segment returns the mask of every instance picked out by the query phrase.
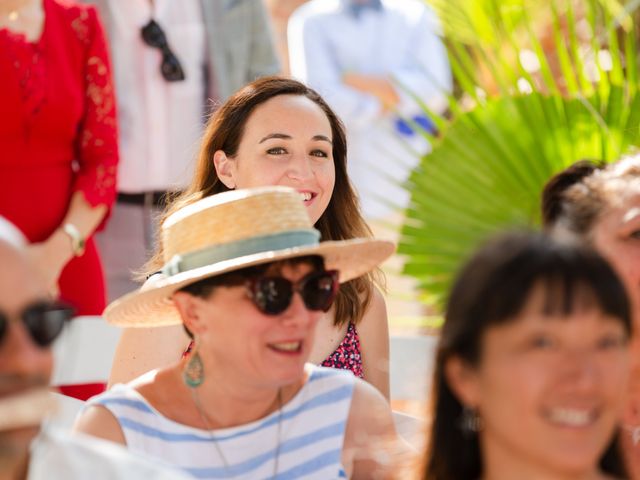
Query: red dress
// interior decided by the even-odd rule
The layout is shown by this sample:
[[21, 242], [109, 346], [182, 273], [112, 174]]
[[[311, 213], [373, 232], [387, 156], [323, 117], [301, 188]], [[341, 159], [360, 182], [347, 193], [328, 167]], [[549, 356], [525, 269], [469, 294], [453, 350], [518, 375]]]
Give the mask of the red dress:
[[[94, 7], [77, 5], [61, 0], [43, 0], [45, 16], [42, 34], [38, 41], [30, 42], [22, 35], [0, 28], [0, 214], [18, 226], [32, 243], [44, 241], [61, 225], [74, 192], [81, 191], [92, 206], [113, 203], [115, 195], [116, 168], [118, 159], [115, 102], [105, 38]], [[105, 286], [100, 258], [93, 240], [89, 238], [84, 255], [71, 260], [64, 269], [59, 280], [61, 298], [75, 306], [79, 315], [100, 315], [105, 307]]]

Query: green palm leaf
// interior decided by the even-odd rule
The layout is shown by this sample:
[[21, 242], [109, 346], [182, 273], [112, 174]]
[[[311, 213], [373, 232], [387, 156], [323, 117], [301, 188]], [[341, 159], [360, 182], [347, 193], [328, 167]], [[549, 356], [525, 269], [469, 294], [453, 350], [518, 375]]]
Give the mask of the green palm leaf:
[[[601, 125], [603, 120], [592, 104], [578, 99], [555, 99], [536, 93], [526, 96], [497, 98], [485, 106], [467, 113], [455, 120], [445, 135], [410, 178], [412, 200], [402, 232], [400, 252], [409, 255], [404, 271], [418, 278], [422, 287], [437, 295], [445, 294], [452, 273], [456, 270], [462, 258], [489, 234], [506, 227], [535, 225], [539, 219], [539, 195], [543, 185], [551, 175], [581, 158], [602, 158], [613, 161], [639, 140], [638, 129], [629, 132], [624, 116], [616, 114], [619, 123], [610, 122], [604, 132]], [[606, 118], [622, 108], [620, 89], [614, 88], [603, 112]], [[631, 100], [632, 106], [639, 101], [637, 97]]]
[[[424, 158], [406, 183], [412, 197], [402, 232], [399, 251], [407, 257], [404, 272], [417, 278], [425, 296], [441, 303], [458, 266], [480, 242], [495, 232], [508, 227], [538, 225], [540, 192], [550, 176], [579, 159], [591, 158], [609, 161], [616, 159], [640, 141], [640, 97], [637, 93], [637, 57], [633, 24], [628, 22], [631, 12], [615, 0], [589, 0], [576, 9], [571, 1], [552, 0], [550, 8], [534, 8], [542, 3], [525, 0], [433, 0], [433, 5], [442, 17], [455, 76], [462, 90], [460, 99], [455, 101], [452, 118], [442, 125], [441, 137], [435, 140], [432, 152]], [[473, 108], [464, 110], [465, 98], [475, 99]], [[480, 91], [489, 92], [489, 99], [478, 96]], [[529, 93], [521, 94], [524, 85]]]

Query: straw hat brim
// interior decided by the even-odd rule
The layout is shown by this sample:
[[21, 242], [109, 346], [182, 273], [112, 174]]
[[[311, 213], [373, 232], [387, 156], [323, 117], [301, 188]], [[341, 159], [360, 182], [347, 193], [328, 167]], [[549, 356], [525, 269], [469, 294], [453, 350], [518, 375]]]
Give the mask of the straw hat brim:
[[184, 272], [168, 277], [163, 277], [155, 282], [147, 282], [138, 290], [130, 293], [111, 303], [104, 312], [104, 317], [109, 323], [124, 327], [150, 327], [180, 324], [181, 320], [171, 298], [175, 291], [205, 278], [256, 265], [308, 255], [323, 256], [326, 270], [339, 270], [339, 281], [342, 283], [360, 276], [370, 271], [393, 254], [395, 248], [393, 242], [369, 239], [351, 239], [353, 240], [323, 242], [315, 246], [291, 248], [254, 254], [220, 262]]

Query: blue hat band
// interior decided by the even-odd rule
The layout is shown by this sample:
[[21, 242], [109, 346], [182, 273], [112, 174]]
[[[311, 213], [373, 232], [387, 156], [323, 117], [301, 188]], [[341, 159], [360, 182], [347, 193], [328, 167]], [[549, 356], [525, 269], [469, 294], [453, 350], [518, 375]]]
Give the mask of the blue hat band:
[[277, 251], [292, 248], [319, 246], [320, 232], [314, 229], [289, 231], [275, 234], [254, 237], [225, 244], [216, 245], [182, 255], [176, 255], [163, 267], [162, 272], [165, 276], [170, 276], [228, 260], [271, 251]]

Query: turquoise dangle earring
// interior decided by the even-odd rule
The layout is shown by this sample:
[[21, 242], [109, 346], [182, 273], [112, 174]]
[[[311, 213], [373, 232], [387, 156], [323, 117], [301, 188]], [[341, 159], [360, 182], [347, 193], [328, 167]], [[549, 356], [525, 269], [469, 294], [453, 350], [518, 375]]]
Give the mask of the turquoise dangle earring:
[[194, 340], [194, 347], [191, 353], [182, 375], [186, 385], [192, 388], [197, 388], [204, 382], [204, 366], [198, 352], [197, 344]]

